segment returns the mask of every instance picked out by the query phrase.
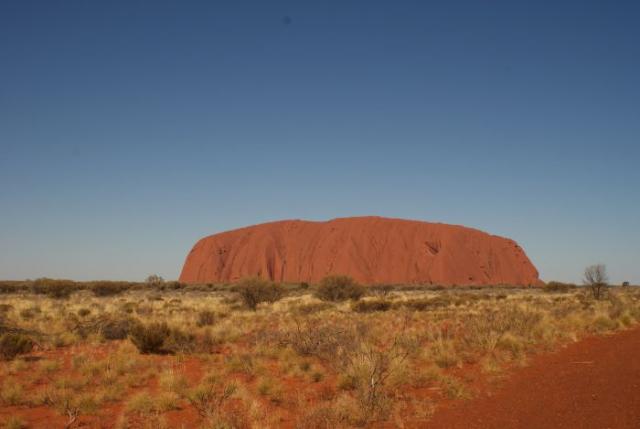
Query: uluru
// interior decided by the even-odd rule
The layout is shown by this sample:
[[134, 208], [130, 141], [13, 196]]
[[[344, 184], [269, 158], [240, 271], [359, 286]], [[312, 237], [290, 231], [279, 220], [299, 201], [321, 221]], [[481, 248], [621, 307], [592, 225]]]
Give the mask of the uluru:
[[463, 226], [370, 216], [332, 219], [328, 221], [285, 220], [251, 226], [220, 233], [203, 238], [196, 243], [188, 255], [179, 279], [186, 283], [228, 283], [255, 276], [288, 283], [302, 282], [317, 283], [325, 276], [333, 274], [348, 275], [363, 284], [428, 284], [448, 286], [465, 285], [507, 285], [528, 286], [541, 284], [537, 270], [516, 241]]

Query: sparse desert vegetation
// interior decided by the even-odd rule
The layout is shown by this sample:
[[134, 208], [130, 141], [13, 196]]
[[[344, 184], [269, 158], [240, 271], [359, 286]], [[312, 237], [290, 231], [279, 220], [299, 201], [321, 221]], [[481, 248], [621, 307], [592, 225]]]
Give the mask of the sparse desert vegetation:
[[588, 288], [551, 282], [542, 288], [463, 288], [443, 289], [431, 286], [385, 286], [366, 288], [345, 277], [331, 277], [316, 285], [279, 285], [253, 278], [236, 285], [185, 285], [154, 278], [144, 283], [104, 282], [83, 283], [44, 279], [31, 282], [0, 282], [0, 423], [7, 427], [136, 427], [270, 428], [398, 427], [403, 424], [424, 425], [442, 402], [465, 400], [500, 381], [511, 368], [525, 365], [532, 355], [593, 334], [602, 334], [631, 327], [640, 321], [640, 290], [634, 287], [608, 288], [597, 296]]

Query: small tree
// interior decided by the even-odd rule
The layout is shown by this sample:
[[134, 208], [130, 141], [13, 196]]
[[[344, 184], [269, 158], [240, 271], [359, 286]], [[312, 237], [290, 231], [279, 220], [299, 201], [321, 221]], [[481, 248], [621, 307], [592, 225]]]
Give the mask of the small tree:
[[147, 277], [145, 281], [148, 285], [154, 286], [158, 286], [163, 284], [164, 283], [164, 279], [160, 276], [156, 274], [152, 274]]
[[598, 300], [602, 298], [608, 286], [608, 278], [605, 264], [596, 264], [589, 266], [585, 269], [583, 282], [590, 290], [594, 298]]
[[167, 340], [171, 333], [171, 331], [166, 322], [156, 322], [146, 325], [139, 323], [135, 323], [130, 329], [129, 336], [131, 341], [137, 348], [143, 354], [161, 353], [165, 344], [165, 340]]

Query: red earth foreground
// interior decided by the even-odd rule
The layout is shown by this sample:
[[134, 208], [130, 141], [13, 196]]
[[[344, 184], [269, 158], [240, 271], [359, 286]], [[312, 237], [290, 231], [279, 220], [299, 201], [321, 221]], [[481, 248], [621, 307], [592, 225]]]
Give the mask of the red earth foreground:
[[557, 428], [580, 429], [640, 429], [640, 328], [630, 330], [605, 337], [592, 337], [571, 345], [557, 352], [541, 355], [535, 358], [530, 366], [515, 371], [498, 391], [466, 402], [458, 402], [437, 412], [429, 423], [428, 429], [553, 429]]
[[197, 242], [188, 255], [180, 277], [182, 283], [206, 283], [233, 282], [246, 277], [258, 276], [281, 282], [303, 282], [316, 283], [329, 274], [347, 275], [364, 284], [434, 284], [447, 286], [460, 285], [511, 285], [528, 286], [541, 284], [537, 271], [520, 246], [512, 240], [462, 226], [378, 217], [352, 217], [320, 222], [289, 220], [251, 226], [206, 237]]

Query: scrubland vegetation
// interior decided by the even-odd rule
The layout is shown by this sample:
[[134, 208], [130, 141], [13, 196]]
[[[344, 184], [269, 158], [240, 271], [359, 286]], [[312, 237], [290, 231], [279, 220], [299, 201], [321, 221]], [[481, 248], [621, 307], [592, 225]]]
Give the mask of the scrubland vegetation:
[[525, 365], [532, 355], [593, 334], [602, 334], [629, 327], [640, 321], [640, 290], [634, 287], [610, 288], [596, 299], [591, 290], [554, 282], [541, 289], [498, 288], [441, 290], [433, 287], [361, 287], [346, 277], [331, 277], [316, 285], [280, 285], [252, 278], [234, 286], [216, 285], [189, 286], [158, 281], [144, 283], [98, 282], [83, 284], [59, 280], [0, 283], [0, 423], [10, 428], [35, 427], [137, 427], [272, 428], [400, 427], [404, 424], [424, 425], [439, 404], [449, 401], [462, 401], [497, 383], [514, 367]]

